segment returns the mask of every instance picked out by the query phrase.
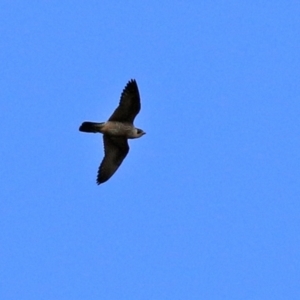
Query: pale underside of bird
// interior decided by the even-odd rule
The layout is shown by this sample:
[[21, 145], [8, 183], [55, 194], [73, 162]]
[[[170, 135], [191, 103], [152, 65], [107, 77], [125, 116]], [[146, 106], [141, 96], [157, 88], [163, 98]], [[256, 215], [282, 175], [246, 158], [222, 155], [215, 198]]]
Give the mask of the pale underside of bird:
[[133, 139], [138, 138], [144, 135], [144, 131], [134, 126], [134, 119], [139, 112], [141, 107], [138, 87], [136, 82], [133, 78], [127, 84], [122, 92], [119, 104], [107, 122], [96, 123], [94, 122], [83, 122], [80, 127], [79, 130], [83, 132], [94, 133], [103, 133], [104, 151], [104, 157], [98, 169], [97, 184], [105, 183], [116, 171], [119, 167], [129, 151], [128, 139]]

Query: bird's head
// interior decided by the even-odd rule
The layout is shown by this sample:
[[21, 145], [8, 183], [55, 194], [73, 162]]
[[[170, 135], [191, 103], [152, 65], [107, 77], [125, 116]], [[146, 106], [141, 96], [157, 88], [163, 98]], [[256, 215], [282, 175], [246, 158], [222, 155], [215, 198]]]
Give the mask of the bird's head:
[[144, 135], [145, 134], [147, 133], [142, 130], [143, 129], [135, 128], [135, 129], [135, 138], [138, 138]]

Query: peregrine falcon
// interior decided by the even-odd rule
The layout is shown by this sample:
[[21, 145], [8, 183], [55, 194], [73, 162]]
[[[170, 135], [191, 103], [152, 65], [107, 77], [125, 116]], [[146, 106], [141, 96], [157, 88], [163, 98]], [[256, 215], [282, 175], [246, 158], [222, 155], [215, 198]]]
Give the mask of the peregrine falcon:
[[103, 134], [104, 150], [105, 155], [98, 170], [97, 181], [98, 185], [107, 181], [116, 171], [128, 153], [129, 151], [128, 139], [139, 138], [146, 133], [142, 130], [135, 127], [133, 123], [136, 116], [140, 110], [140, 97], [137, 82], [133, 79], [127, 83], [122, 93], [119, 104], [107, 122], [96, 123], [94, 122], [83, 122], [78, 130], [82, 132], [95, 133], [99, 132]]

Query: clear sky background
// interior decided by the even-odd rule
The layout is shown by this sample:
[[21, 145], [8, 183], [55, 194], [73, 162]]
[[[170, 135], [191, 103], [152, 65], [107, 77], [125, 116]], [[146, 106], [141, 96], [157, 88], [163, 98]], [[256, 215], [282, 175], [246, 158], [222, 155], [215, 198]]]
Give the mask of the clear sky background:
[[[300, 299], [300, 7], [299, 1], [107, 1], [17, 1], [3, 0], [0, 5], [0, 120], [1, 160], [0, 177], [0, 299], [80, 299], [153, 299], [157, 300], [198, 299], [273, 299]], [[114, 176], [103, 185], [96, 186], [97, 170], [104, 153], [101, 134], [85, 134], [77, 131], [82, 121], [105, 121], [117, 107], [122, 89], [132, 77], [138, 81], [143, 107], [135, 121], [135, 125], [148, 133], [140, 139], [130, 141], [130, 153]]]

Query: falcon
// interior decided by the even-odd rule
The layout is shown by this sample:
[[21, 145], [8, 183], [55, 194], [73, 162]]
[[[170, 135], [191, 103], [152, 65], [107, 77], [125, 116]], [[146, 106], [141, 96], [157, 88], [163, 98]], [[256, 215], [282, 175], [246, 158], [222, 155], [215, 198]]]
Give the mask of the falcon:
[[99, 123], [86, 121], [81, 124], [78, 131], [90, 133], [103, 133], [104, 151], [104, 157], [99, 167], [97, 177], [97, 185], [101, 184], [105, 182], [114, 174], [121, 164], [129, 151], [128, 139], [132, 139], [139, 138], [145, 134], [144, 130], [134, 127], [134, 120], [141, 108], [139, 91], [136, 80], [132, 79], [127, 84], [123, 90], [118, 106], [110, 117], [107, 122], [103, 122]]

